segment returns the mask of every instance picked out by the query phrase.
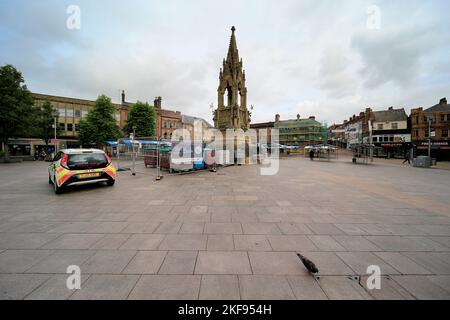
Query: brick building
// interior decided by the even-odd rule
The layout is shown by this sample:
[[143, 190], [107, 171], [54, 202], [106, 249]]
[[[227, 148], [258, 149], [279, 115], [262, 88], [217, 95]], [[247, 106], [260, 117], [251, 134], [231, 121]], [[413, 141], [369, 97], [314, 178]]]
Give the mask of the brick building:
[[411, 138], [417, 154], [428, 154], [428, 149], [429, 139], [431, 142], [431, 156], [441, 160], [450, 160], [450, 139], [449, 135], [450, 125], [450, 106], [447, 102], [447, 98], [442, 98], [439, 103], [424, 110], [422, 107], [411, 109]]
[[173, 111], [165, 109], [162, 109], [162, 97], [156, 97], [154, 101], [154, 106], [157, 114], [156, 133], [156, 137], [163, 139], [170, 139], [174, 130], [182, 128], [182, 117], [181, 112], [177, 111]]
[[[89, 111], [95, 104], [95, 100], [89, 100], [42, 94], [36, 93], [32, 93], [36, 107], [40, 107], [45, 101], [49, 101], [59, 114], [57, 125], [59, 129], [57, 138], [63, 141], [63, 147], [79, 147], [81, 143], [77, 140], [78, 130], [78, 125], [81, 119], [86, 117]], [[23, 137], [16, 139], [10, 139], [8, 143], [9, 151], [12, 156], [32, 156], [36, 150], [39, 151], [44, 150], [45, 144], [43, 140], [30, 137]], [[123, 128], [126, 122], [131, 104], [125, 101], [125, 93], [122, 91], [122, 99], [121, 103], [112, 103], [116, 109], [115, 114], [116, 124]], [[52, 143], [50, 148], [53, 148]]]

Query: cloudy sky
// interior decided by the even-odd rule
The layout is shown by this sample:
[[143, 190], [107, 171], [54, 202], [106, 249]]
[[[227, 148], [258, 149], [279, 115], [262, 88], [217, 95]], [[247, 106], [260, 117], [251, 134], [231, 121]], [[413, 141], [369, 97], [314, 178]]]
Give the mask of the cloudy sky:
[[[329, 123], [339, 122], [369, 106], [375, 109], [383, 109], [390, 106], [410, 108], [420, 106], [429, 107], [445, 96], [450, 97], [450, 38], [449, 23], [450, 1], [378, 0], [281, 0], [216, 1], [206, 0], [175, 1], [121, 0], [70, 1], [60, 0], [0, 0], [0, 64], [12, 64], [22, 71], [29, 89], [35, 92], [81, 98], [92, 99], [103, 93], [118, 101], [121, 88], [126, 91], [128, 101], [153, 101], [155, 96], [163, 96], [163, 107], [211, 120], [210, 103], [217, 105], [218, 72], [228, 48], [231, 26], [236, 25], [237, 42], [247, 75], [248, 103], [254, 105], [253, 122], [271, 121], [278, 112], [283, 119], [315, 115], [317, 119]], [[67, 9], [71, 4], [80, 7], [80, 29], [67, 29]]]

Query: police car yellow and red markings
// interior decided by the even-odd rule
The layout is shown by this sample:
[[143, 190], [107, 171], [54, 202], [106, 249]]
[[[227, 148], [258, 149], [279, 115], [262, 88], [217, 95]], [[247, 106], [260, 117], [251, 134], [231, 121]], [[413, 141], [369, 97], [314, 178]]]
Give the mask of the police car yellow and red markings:
[[72, 171], [61, 167], [56, 171], [55, 178], [56, 178], [58, 187], [62, 185], [71, 177], [78, 174], [94, 173], [99, 172], [104, 172], [108, 174], [111, 178], [115, 179], [116, 175], [116, 170], [114, 166], [110, 165], [109, 167], [89, 170], [78, 170]]

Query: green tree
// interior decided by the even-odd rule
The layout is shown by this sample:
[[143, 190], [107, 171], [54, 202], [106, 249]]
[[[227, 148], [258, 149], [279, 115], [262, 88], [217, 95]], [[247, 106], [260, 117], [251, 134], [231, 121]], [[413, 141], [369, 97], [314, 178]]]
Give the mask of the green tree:
[[114, 115], [115, 111], [115, 107], [112, 103], [110, 98], [104, 95], [100, 95], [97, 99], [93, 108], [88, 113], [86, 119], [82, 119], [79, 124], [79, 138], [83, 146], [90, 146], [95, 145], [96, 147], [100, 147], [104, 146], [106, 141], [117, 140], [121, 135], [121, 130], [116, 124]]
[[133, 104], [129, 112], [127, 122], [125, 127], [125, 131], [129, 134], [133, 132], [133, 127], [135, 127], [136, 137], [151, 137], [155, 136], [156, 118], [156, 112], [154, 108], [147, 103], [139, 102], [139, 101]]
[[[40, 108], [36, 110], [37, 115], [36, 120], [36, 132], [37, 132], [36, 136], [43, 140], [46, 146], [46, 150], [48, 150], [48, 146], [50, 139], [54, 138], [55, 132], [54, 126], [55, 124], [55, 114], [56, 116], [56, 123], [58, 123], [58, 115], [57, 111], [47, 99]], [[57, 135], [60, 130], [57, 124], [56, 129]]]
[[0, 68], [0, 143], [3, 143], [5, 147], [5, 158], [8, 159], [8, 139], [27, 135], [31, 131], [34, 112], [34, 99], [24, 83], [24, 79], [20, 71], [18, 71], [13, 65], [6, 65]]

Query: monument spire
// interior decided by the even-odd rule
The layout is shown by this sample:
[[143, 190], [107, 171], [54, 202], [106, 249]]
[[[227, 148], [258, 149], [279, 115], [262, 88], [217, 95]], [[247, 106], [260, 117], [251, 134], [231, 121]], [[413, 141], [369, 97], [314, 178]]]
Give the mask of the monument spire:
[[231, 64], [237, 63], [239, 60], [238, 50], [237, 48], [235, 32], [236, 28], [233, 26], [232, 25], [231, 32], [232, 30], [232, 35], [231, 35], [229, 47], [226, 61]]
[[230, 129], [228, 128], [248, 130], [250, 121], [250, 115], [247, 109], [247, 89], [245, 83], [245, 76], [243, 69], [242, 59], [239, 58], [235, 33], [236, 29], [233, 25], [227, 56], [223, 63], [223, 67], [219, 73], [218, 102], [218, 106], [214, 113], [214, 121], [215, 127], [221, 130]]

